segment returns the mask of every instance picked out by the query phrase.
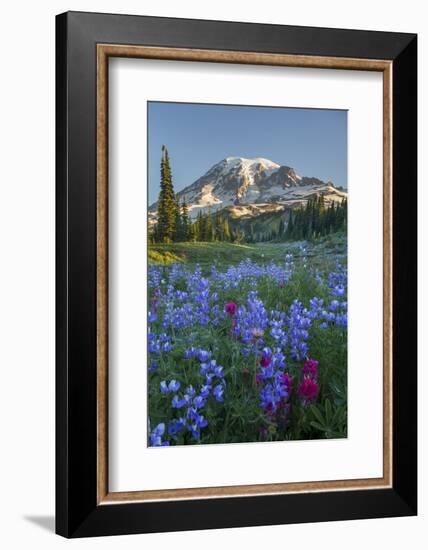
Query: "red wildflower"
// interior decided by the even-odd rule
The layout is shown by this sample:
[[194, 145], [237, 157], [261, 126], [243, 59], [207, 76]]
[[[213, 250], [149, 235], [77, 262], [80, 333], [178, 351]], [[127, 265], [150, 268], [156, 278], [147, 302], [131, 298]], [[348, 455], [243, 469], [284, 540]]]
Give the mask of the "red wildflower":
[[317, 370], [319, 363], [319, 362], [313, 359], [309, 358], [308, 358], [304, 364], [302, 371], [303, 375], [306, 375], [312, 378], [316, 378], [317, 376]]
[[238, 307], [236, 303], [232, 302], [227, 302], [229, 303], [225, 303], [224, 310], [225, 308], [225, 312], [231, 316], [234, 316], [236, 312]]
[[268, 355], [265, 354], [264, 353], [260, 359], [260, 365], [265, 368], [269, 366], [270, 365], [272, 361], [272, 357]]
[[299, 396], [305, 403], [309, 403], [315, 401], [318, 396], [319, 392], [319, 387], [316, 381], [312, 378], [308, 376], [304, 376], [299, 386], [298, 391]]

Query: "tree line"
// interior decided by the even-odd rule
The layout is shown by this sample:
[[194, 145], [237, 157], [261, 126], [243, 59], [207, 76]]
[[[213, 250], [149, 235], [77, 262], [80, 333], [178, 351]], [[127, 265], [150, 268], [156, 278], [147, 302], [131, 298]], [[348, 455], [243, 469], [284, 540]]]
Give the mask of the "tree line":
[[245, 242], [249, 243], [266, 242], [280, 242], [292, 240], [312, 239], [333, 233], [347, 230], [347, 201], [345, 198], [340, 202], [331, 201], [327, 206], [324, 196], [321, 195], [308, 200], [304, 207], [289, 211], [288, 222], [285, 219], [286, 214], [282, 213], [280, 219], [273, 220], [268, 218], [263, 222], [263, 213], [256, 221], [256, 223], [247, 223], [245, 229]]
[[290, 215], [286, 230], [283, 233], [285, 240], [290, 240], [309, 239], [327, 235], [339, 231], [346, 231], [347, 227], [347, 199], [345, 198], [339, 203], [332, 201], [326, 206], [324, 197], [321, 195], [312, 199], [309, 199], [305, 207], [290, 212]]

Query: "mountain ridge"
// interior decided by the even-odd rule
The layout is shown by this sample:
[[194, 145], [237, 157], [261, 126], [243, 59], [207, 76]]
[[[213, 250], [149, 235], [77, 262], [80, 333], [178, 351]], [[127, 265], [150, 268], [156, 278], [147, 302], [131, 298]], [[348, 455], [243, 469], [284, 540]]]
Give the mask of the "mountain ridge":
[[[340, 202], [347, 197], [347, 192], [330, 181], [326, 182], [316, 177], [301, 176], [290, 166], [278, 164], [269, 159], [258, 157], [251, 159], [230, 156], [223, 159], [214, 165], [202, 176], [176, 194], [180, 203], [184, 200], [188, 206], [190, 218], [195, 218], [200, 211], [204, 214], [226, 208], [233, 208], [238, 218], [240, 210], [245, 215], [255, 216], [270, 210], [275, 206], [276, 210], [295, 208], [306, 203], [311, 197], [323, 195], [327, 204], [332, 201]], [[155, 221], [157, 205], [156, 201], [149, 208], [149, 218]]]

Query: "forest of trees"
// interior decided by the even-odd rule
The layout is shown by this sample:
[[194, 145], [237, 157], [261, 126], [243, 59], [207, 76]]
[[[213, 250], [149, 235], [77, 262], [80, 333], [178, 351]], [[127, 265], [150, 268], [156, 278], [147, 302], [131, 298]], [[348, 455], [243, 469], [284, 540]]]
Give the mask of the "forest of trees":
[[315, 238], [339, 231], [346, 231], [347, 227], [347, 200], [344, 198], [341, 203], [330, 202], [328, 206], [325, 203], [323, 195], [309, 200], [304, 207], [295, 211], [291, 211], [287, 227], [283, 234], [285, 240], [294, 240]]
[[347, 230], [347, 202], [344, 198], [340, 203], [331, 201], [326, 205], [323, 195], [309, 199], [305, 206], [294, 210], [290, 210], [288, 220], [288, 224], [285, 220], [285, 215], [282, 213], [279, 220], [263, 220], [263, 214], [257, 220], [257, 224], [249, 224], [245, 229], [245, 241], [249, 243], [274, 241], [279, 242], [294, 240], [313, 239], [333, 233]]
[[330, 202], [327, 206], [322, 195], [309, 200], [304, 207], [290, 211], [288, 223], [281, 217], [278, 224], [272, 225], [263, 231], [255, 232], [254, 226], [250, 223], [246, 232], [236, 227], [231, 226], [227, 217], [220, 212], [203, 214], [199, 212], [196, 218], [192, 223], [185, 200], [179, 202], [174, 190], [169, 157], [167, 148], [162, 146], [160, 191], [158, 201], [158, 220], [151, 233], [150, 237], [151, 243], [164, 243], [194, 241], [210, 242], [214, 241], [237, 242], [255, 242], [297, 240], [315, 238], [339, 231], [346, 231], [347, 225], [347, 202], [344, 198], [341, 203]]

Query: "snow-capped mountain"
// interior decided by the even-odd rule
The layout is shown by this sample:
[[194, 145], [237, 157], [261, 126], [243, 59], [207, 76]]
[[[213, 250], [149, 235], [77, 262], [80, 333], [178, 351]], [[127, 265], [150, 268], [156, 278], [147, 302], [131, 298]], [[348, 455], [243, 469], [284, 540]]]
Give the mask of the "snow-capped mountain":
[[[228, 157], [213, 166], [202, 176], [177, 194], [179, 201], [185, 200], [188, 206], [190, 215], [193, 219], [201, 210], [204, 214], [209, 211], [213, 212], [230, 206], [236, 217], [245, 216], [254, 216], [267, 211], [278, 210], [303, 204], [310, 198], [316, 195], [323, 195], [327, 203], [331, 201], [340, 201], [347, 196], [346, 191], [336, 188], [332, 182], [326, 182], [314, 177], [302, 177], [296, 173], [294, 169], [287, 166], [282, 166], [270, 160], [263, 158], [248, 159], [240, 157]], [[149, 208], [149, 214], [152, 219], [156, 216], [157, 202]]]

